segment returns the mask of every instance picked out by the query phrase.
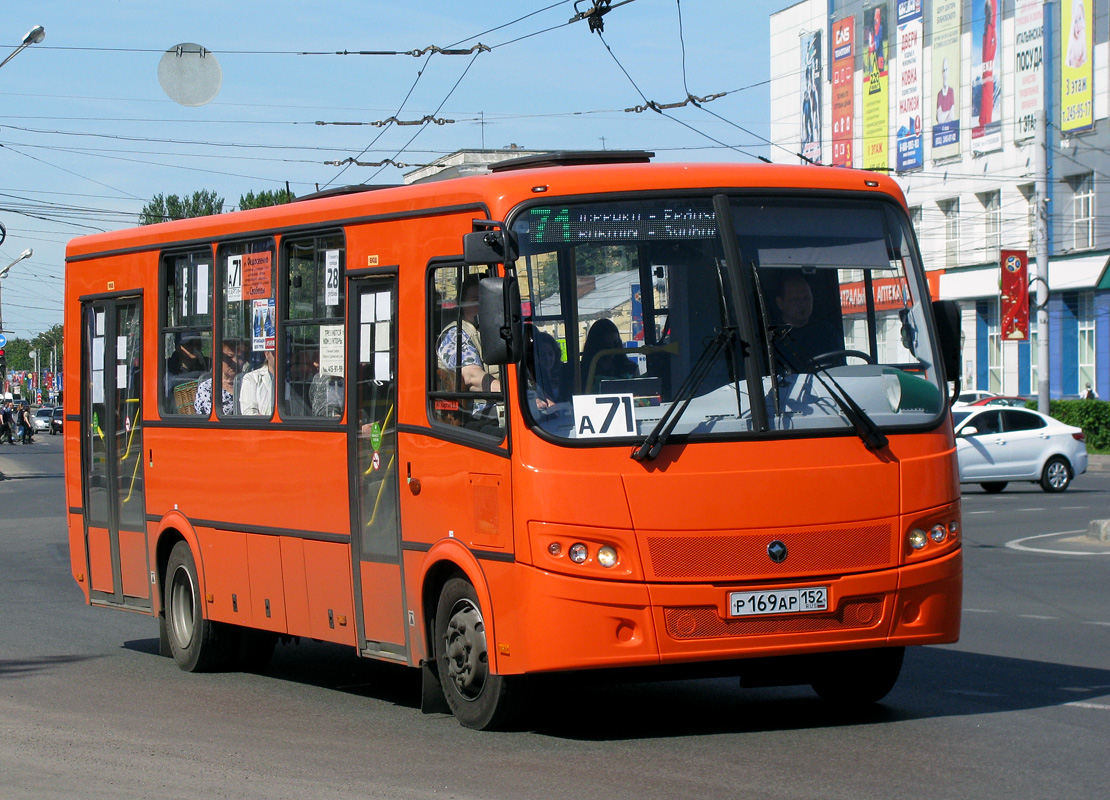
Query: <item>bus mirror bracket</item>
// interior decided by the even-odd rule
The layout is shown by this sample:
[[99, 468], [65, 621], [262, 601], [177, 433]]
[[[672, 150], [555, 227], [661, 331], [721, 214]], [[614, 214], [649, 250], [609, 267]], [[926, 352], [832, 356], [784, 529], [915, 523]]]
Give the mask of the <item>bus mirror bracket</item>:
[[504, 264], [508, 267], [517, 257], [516, 239], [504, 228], [504, 223], [492, 220], [475, 219], [473, 223], [476, 230], [463, 236], [464, 263], [469, 266], [478, 265]]
[[932, 304], [936, 324], [939, 348], [945, 374], [945, 380], [950, 381], [959, 381], [961, 373], [961, 311], [957, 301], [949, 300], [935, 300]]
[[479, 310], [478, 323], [482, 346], [482, 359], [487, 364], [507, 364], [520, 362], [524, 350], [522, 310], [518, 283], [514, 277], [492, 277], [481, 280], [479, 284]]

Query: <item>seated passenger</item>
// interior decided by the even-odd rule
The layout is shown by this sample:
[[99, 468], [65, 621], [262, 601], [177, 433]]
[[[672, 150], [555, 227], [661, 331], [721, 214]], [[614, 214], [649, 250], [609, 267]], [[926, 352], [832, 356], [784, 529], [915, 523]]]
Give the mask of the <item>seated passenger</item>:
[[272, 349], [264, 352], [265, 359], [263, 364], [258, 368], [247, 373], [243, 377], [240, 388], [239, 409], [241, 414], [270, 416], [273, 412], [274, 396], [274, 368], [275, 356]]
[[[222, 342], [221, 373], [221, 415], [230, 415], [235, 413], [235, 402], [236, 380], [244, 361], [242, 344], [240, 340], [226, 339]], [[211, 414], [213, 399], [213, 377], [207, 376], [199, 383], [194, 401], [194, 407], [197, 414], [206, 417]]]
[[440, 368], [459, 372], [461, 378], [460, 391], [495, 393], [502, 391], [499, 379], [486, 370], [482, 356], [480, 335], [477, 326], [479, 286], [480, 275], [469, 275], [463, 283], [460, 298], [458, 316], [444, 327], [437, 341], [436, 349]]
[[610, 319], [600, 319], [595, 322], [587, 335], [582, 352], [581, 368], [584, 391], [591, 393], [598, 393], [601, 379], [624, 379], [637, 376], [639, 372], [636, 363], [623, 352], [623, 343], [616, 325]]
[[556, 404], [570, 400], [572, 388], [567, 369], [568, 365], [561, 359], [561, 350], [558, 343], [552, 335], [542, 331], [536, 331], [533, 337], [532, 361], [530, 365], [531, 379], [529, 388], [534, 390], [536, 407], [541, 411], [550, 408]]

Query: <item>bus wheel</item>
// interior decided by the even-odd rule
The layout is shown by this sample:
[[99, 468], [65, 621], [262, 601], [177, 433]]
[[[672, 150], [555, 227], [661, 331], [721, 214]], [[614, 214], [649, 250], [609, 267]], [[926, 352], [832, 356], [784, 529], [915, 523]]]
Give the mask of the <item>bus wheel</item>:
[[842, 706], [862, 705], [878, 702], [890, 692], [899, 677], [904, 655], [904, 647], [894, 647], [838, 652], [828, 654], [818, 659], [817, 671], [819, 676], [812, 681], [812, 687], [823, 700]]
[[453, 714], [464, 727], [488, 731], [503, 726], [508, 720], [511, 702], [510, 679], [490, 672], [484, 618], [473, 587], [465, 579], [453, 578], [444, 585], [439, 599], [435, 622], [435, 651], [440, 682], [446, 700]]
[[210, 621], [204, 618], [195, 562], [188, 544], [180, 540], [172, 550], [167, 564], [164, 604], [168, 639], [171, 652], [180, 669], [190, 672], [201, 672], [220, 668], [226, 663], [230, 637], [222, 625]]

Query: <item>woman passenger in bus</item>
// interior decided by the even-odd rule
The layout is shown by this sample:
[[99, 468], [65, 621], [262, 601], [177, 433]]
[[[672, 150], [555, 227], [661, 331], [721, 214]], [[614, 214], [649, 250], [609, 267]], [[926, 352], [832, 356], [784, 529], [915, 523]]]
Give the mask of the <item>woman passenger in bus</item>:
[[541, 412], [553, 408], [557, 403], [569, 401], [572, 388], [567, 364], [561, 360], [561, 350], [554, 337], [544, 331], [535, 331], [532, 338], [533, 342], [529, 366], [530, 376], [528, 383], [529, 394], [534, 396], [535, 408]]
[[582, 352], [581, 370], [584, 389], [590, 393], [597, 393], [602, 379], [624, 379], [637, 376], [639, 372], [636, 365], [623, 351], [623, 343], [616, 325], [610, 319], [599, 319], [593, 325], [587, 335]]
[[[235, 413], [235, 399], [236, 379], [243, 362], [241, 343], [236, 340], [225, 339], [222, 345], [221, 372], [221, 415], [230, 415]], [[195, 413], [207, 418], [211, 413], [213, 401], [213, 379], [209, 375], [199, 383], [194, 403]]]
[[460, 294], [459, 318], [451, 321], [444, 327], [437, 341], [436, 351], [440, 367], [450, 371], [457, 371], [461, 377], [461, 390], [475, 392], [496, 393], [501, 391], [499, 379], [486, 370], [482, 356], [480, 335], [477, 327], [479, 284], [480, 276], [474, 273], [464, 280]]

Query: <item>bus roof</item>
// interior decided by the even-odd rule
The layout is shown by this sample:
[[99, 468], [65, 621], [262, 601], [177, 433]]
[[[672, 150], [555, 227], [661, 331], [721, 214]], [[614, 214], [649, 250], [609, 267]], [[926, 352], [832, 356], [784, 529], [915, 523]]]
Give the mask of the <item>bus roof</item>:
[[181, 220], [78, 237], [67, 243], [66, 260], [81, 260], [99, 253], [123, 250], [136, 251], [163, 248], [172, 243], [315, 225], [352, 223], [381, 214], [418, 213], [422, 210], [472, 206], [486, 209], [492, 219], [503, 219], [513, 207], [526, 199], [539, 196], [553, 197], [643, 191], [706, 189], [800, 189], [886, 193], [905, 206], [904, 195], [896, 182], [887, 175], [838, 167], [707, 163], [619, 163], [513, 169], [440, 181], [362, 191], [342, 192], [282, 205]]

